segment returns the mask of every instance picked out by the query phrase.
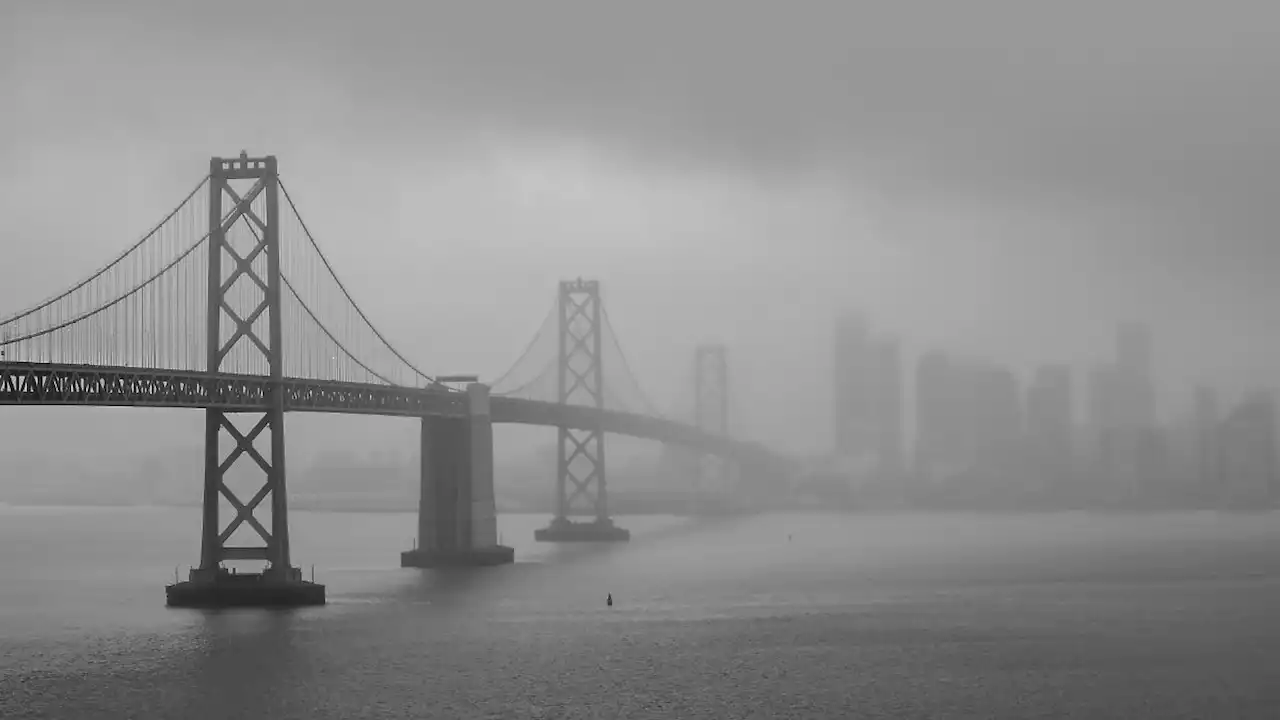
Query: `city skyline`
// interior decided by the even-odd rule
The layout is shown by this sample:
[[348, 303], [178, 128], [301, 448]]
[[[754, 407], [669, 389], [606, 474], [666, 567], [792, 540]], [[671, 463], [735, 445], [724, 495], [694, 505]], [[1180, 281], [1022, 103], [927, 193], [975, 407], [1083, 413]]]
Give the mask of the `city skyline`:
[[[846, 312], [834, 322], [832, 453], [856, 486], [871, 482], [910, 494], [931, 487], [952, 503], [961, 500], [955, 493], [1026, 506], [1136, 505], [1231, 506], [1252, 493], [1255, 503], [1280, 501], [1280, 479], [1276, 472], [1275, 399], [1268, 391], [1252, 391], [1228, 401], [1226, 414], [1219, 416], [1219, 393], [1209, 386], [1160, 388], [1158, 352], [1148, 326], [1128, 320], [1115, 326], [1111, 353], [1081, 367], [1049, 362], [1022, 374], [1003, 364], [925, 346], [900, 355], [901, 342], [894, 333], [874, 328], [864, 313]], [[909, 438], [910, 467], [903, 467], [893, 444], [878, 447], [876, 437]], [[892, 368], [876, 360], [893, 356]]]

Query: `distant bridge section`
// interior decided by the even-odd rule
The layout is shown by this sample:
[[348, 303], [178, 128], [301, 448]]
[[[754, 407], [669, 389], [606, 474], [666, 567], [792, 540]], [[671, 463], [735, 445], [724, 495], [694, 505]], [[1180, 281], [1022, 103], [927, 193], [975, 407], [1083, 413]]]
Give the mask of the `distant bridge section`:
[[[177, 408], [210, 408], [238, 412], [260, 410], [269, 404], [272, 380], [265, 376], [79, 365], [18, 362], [0, 362], [0, 405], [61, 405]], [[745, 463], [778, 465], [781, 458], [759, 444], [733, 439], [672, 420], [635, 413], [512, 397], [493, 396], [490, 413], [494, 423], [547, 426], [581, 430], [593, 430], [685, 446]], [[283, 378], [286, 411], [417, 417], [429, 416], [464, 417], [467, 413], [465, 394], [438, 387], [417, 388], [365, 383]]]

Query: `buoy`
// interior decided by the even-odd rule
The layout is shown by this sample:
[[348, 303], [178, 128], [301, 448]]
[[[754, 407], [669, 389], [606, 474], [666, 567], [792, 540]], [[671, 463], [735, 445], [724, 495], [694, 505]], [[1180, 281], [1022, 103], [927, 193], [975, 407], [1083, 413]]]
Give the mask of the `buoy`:
[[606, 602], [607, 606], [612, 607], [613, 605], [613, 599], [611, 593], [609, 593]]

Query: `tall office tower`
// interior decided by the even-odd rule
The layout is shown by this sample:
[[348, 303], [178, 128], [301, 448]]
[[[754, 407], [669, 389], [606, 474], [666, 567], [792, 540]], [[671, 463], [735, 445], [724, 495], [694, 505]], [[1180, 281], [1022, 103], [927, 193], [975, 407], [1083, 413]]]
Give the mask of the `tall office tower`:
[[1112, 483], [1115, 496], [1124, 501], [1138, 500], [1160, 485], [1168, 478], [1148, 477], [1147, 473], [1162, 473], [1160, 461], [1145, 455], [1160, 452], [1161, 443], [1150, 438], [1156, 427], [1155, 395], [1152, 367], [1151, 337], [1145, 326], [1135, 323], [1126, 323], [1117, 328], [1114, 373], [1114, 410]]
[[1134, 438], [1134, 466], [1137, 494], [1146, 506], [1166, 506], [1176, 499], [1176, 486], [1172, 477], [1172, 463], [1169, 433], [1167, 428], [1157, 425], [1151, 425], [1136, 430]]
[[1033, 481], [1043, 491], [1055, 499], [1068, 499], [1073, 494], [1072, 489], [1065, 486], [1072, 476], [1073, 444], [1073, 432], [1072, 395], [1070, 371], [1066, 366], [1051, 365], [1038, 368], [1027, 393], [1026, 410], [1026, 434], [1032, 467], [1036, 477]]
[[1243, 401], [1220, 423], [1218, 448], [1220, 453], [1225, 505], [1243, 509], [1273, 508], [1280, 497], [1280, 480], [1277, 476], [1277, 419], [1274, 399], [1268, 393], [1256, 393]]
[[833, 431], [837, 455], [872, 472], [896, 474], [902, 467], [903, 403], [903, 375], [901, 353], [896, 341], [873, 333], [865, 319], [855, 314], [846, 314], [837, 322], [833, 364], [835, 396]]
[[987, 415], [991, 405], [985, 401], [990, 395], [989, 390], [990, 384], [984, 381], [984, 367], [970, 358], [951, 358], [948, 364], [943, 385], [942, 413], [947, 464], [953, 472], [965, 472], [973, 469], [978, 459], [981, 447], [989, 434]]
[[846, 459], [863, 457], [875, 446], [871, 370], [873, 364], [870, 331], [865, 318], [855, 313], [846, 313], [837, 320], [833, 351], [833, 390], [834, 397], [833, 438], [836, 454]]
[[972, 379], [967, 383], [972, 392], [967, 405], [967, 421], [964, 426], [971, 468], [977, 472], [982, 482], [989, 491], [1005, 492], [1017, 478], [1019, 454], [1022, 439], [1023, 413], [1022, 400], [1017, 377], [1010, 369], [991, 363], [973, 363], [970, 370]]
[[1092, 431], [1103, 431], [1117, 427], [1115, 400], [1116, 373], [1111, 365], [1101, 365], [1090, 368], [1086, 413], [1086, 423]]
[[1150, 333], [1145, 326], [1134, 323], [1120, 325], [1117, 331], [1115, 369], [1117, 377], [1116, 397], [1119, 426], [1133, 429], [1147, 428], [1155, 424], [1155, 395], [1152, 364], [1152, 354]]
[[1141, 377], [1150, 377], [1152, 373], [1152, 359], [1151, 338], [1149, 330], [1143, 325], [1138, 323], [1124, 323], [1117, 328], [1116, 343], [1116, 364], [1123, 373]]
[[1220, 413], [1216, 393], [1209, 387], [1201, 386], [1196, 388], [1193, 413], [1193, 432], [1196, 497], [1204, 499], [1216, 497], [1219, 491], [1221, 480], [1220, 475], [1217, 430], [1220, 420]]
[[1274, 398], [1264, 392], [1259, 392], [1244, 399], [1219, 425], [1219, 445], [1222, 488], [1221, 498], [1226, 505], [1240, 509], [1260, 509], [1274, 506], [1280, 494], [1280, 478], [1277, 478], [1276, 435], [1276, 410]]
[[1126, 469], [1125, 455], [1122, 451], [1122, 436], [1118, 397], [1119, 375], [1114, 366], [1108, 364], [1094, 367], [1090, 370], [1086, 409], [1087, 455], [1090, 459], [1089, 488], [1084, 494], [1086, 499], [1092, 501], [1103, 501], [1113, 499], [1116, 494], [1113, 487], [1118, 477], [1122, 477]]
[[883, 475], [892, 477], [900, 475], [904, 468], [903, 448], [904, 384], [901, 351], [897, 342], [890, 339], [882, 339], [873, 342], [872, 363], [872, 422], [875, 434], [875, 460], [878, 471]]
[[916, 364], [915, 397], [916, 401], [914, 455], [917, 474], [924, 479], [936, 479], [952, 449], [952, 440], [949, 436], [948, 397], [948, 387], [951, 371], [949, 358], [943, 353], [931, 350], [920, 357]]
[[1018, 377], [1011, 369], [1000, 366], [992, 366], [985, 371], [989, 388], [989, 397], [992, 438], [1003, 452], [1011, 451], [1020, 440], [1023, 433], [1024, 421], [1024, 410]]

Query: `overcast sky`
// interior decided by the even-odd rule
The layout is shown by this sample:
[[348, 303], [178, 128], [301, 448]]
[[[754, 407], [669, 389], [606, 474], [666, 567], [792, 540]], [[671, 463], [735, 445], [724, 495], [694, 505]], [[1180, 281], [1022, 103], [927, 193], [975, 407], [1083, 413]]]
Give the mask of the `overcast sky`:
[[23, 305], [74, 281], [139, 236], [204, 173], [210, 155], [274, 153], [301, 211], [370, 315], [428, 369], [495, 374], [524, 347], [562, 277], [597, 276], [637, 373], [658, 402], [675, 402], [696, 341], [719, 338], [730, 345], [740, 421], [755, 436], [797, 447], [825, 444], [830, 320], [843, 307], [859, 308], [918, 347], [937, 344], [1028, 366], [1057, 359], [1080, 363], [1106, 356], [1116, 320], [1149, 320], [1171, 383], [1203, 377], [1235, 386], [1273, 382], [1280, 353], [1273, 322], [1280, 245], [1274, 236], [1280, 120], [1280, 9], [1266, 1], [884, 1], [420, 2], [70, 3], [11, 0], [0, 5], [0, 247], [0, 306]]

